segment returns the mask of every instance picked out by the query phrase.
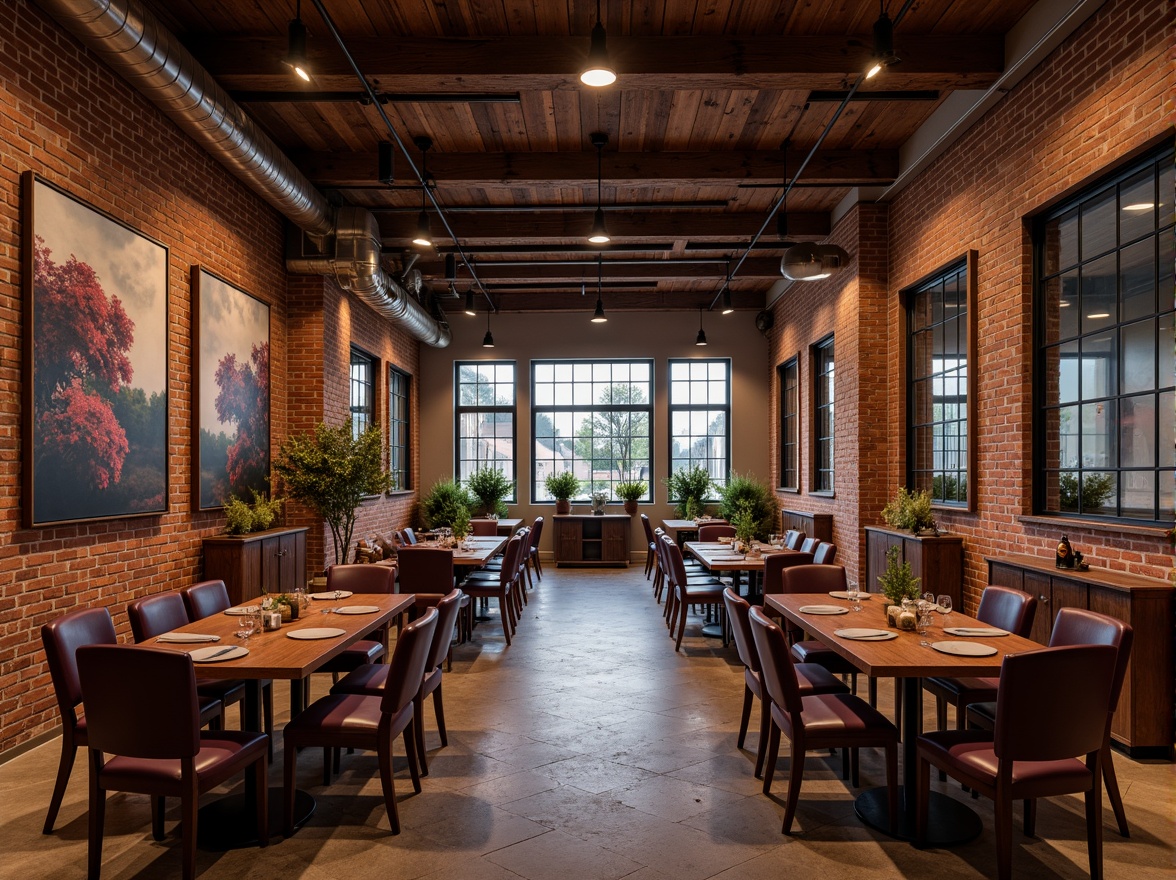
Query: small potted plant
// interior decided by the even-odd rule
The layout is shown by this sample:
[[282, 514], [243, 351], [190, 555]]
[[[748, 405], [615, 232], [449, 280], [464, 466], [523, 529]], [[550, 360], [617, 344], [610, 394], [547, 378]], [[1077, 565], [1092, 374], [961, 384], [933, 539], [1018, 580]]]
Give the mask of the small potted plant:
[[746, 553], [750, 548], [759, 524], [759, 517], [754, 505], [749, 501], [741, 501], [729, 516], [729, 522], [735, 530], [735, 543], [732, 549], [737, 553]]
[[556, 501], [556, 514], [563, 515], [570, 512], [570, 499], [579, 493], [580, 482], [571, 471], [561, 471], [563, 472], [550, 474], [545, 478], [544, 485], [547, 491]]
[[932, 512], [932, 500], [930, 492], [926, 490], [909, 491], [904, 487], [899, 487], [898, 494], [882, 509], [883, 520], [892, 528], [903, 531], [909, 531], [916, 536], [925, 531], [930, 531], [937, 535], [939, 534]]
[[468, 522], [470, 508], [474, 502], [467, 490], [452, 480], [438, 480], [421, 502], [421, 510], [425, 525], [430, 529], [452, 528], [454, 521], [463, 514]]
[[899, 562], [899, 548], [895, 546], [886, 551], [887, 568], [877, 580], [888, 603], [887, 612], [887, 621], [890, 626], [913, 631], [916, 626], [916, 616], [912, 610], [904, 608], [903, 600], [915, 601], [919, 598], [921, 579], [914, 576], [909, 561]]
[[226, 518], [225, 533], [232, 535], [241, 535], [268, 529], [281, 513], [283, 503], [281, 499], [269, 499], [263, 494], [253, 490], [254, 499], [252, 504], [234, 495], [230, 496], [224, 507]]
[[599, 516], [604, 514], [604, 509], [609, 499], [609, 493], [602, 490], [591, 492], [592, 513]]
[[624, 510], [628, 515], [633, 516], [637, 514], [639, 500], [644, 497], [647, 490], [647, 484], [643, 481], [619, 482], [615, 488], [615, 493], [623, 502]]
[[506, 478], [505, 474], [498, 468], [491, 466], [477, 468], [466, 480], [466, 488], [477, 500], [475, 510], [476, 514], [492, 517], [505, 517], [509, 511], [504, 499], [512, 496], [515, 484]]
[[665, 480], [671, 500], [676, 500], [675, 514], [685, 519], [693, 519], [703, 512], [703, 502], [710, 492], [712, 483], [710, 477], [705, 468], [699, 464], [677, 470]]

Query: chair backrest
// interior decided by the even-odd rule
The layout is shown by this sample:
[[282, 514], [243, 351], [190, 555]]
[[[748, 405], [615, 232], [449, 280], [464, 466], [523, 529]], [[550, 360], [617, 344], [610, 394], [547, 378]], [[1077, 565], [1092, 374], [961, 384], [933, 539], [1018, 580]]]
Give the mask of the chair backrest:
[[1004, 629], [1018, 636], [1029, 637], [1037, 605], [1037, 598], [1021, 590], [989, 585], [984, 588], [976, 615], [977, 619], [994, 627]]
[[200, 750], [200, 726], [193, 661], [188, 654], [144, 646], [114, 645], [91, 645], [78, 648], [77, 657], [86, 717], [88, 744], [91, 749], [126, 757], [146, 759], [191, 758]]
[[686, 583], [687, 579], [684, 562], [680, 547], [668, 536], [663, 536], [661, 545], [662, 555], [662, 565], [671, 588]]
[[531, 532], [530, 549], [534, 552], [538, 552], [539, 545], [544, 524], [544, 517], [537, 515], [531, 527]]
[[435, 631], [439, 614], [436, 608], [430, 608], [422, 616], [402, 629], [396, 640], [382, 697], [381, 712], [394, 716], [410, 703], [419, 691], [424, 675], [426, 661]]
[[774, 553], [764, 556], [764, 566], [763, 591], [765, 595], [785, 592], [783, 585], [783, 569], [796, 566], [813, 564], [813, 554], [798, 552]]
[[719, 524], [709, 524], [705, 525], [701, 525], [698, 530], [698, 540], [701, 542], [713, 542], [717, 541], [722, 537], [734, 537], [736, 533], [734, 526]]
[[138, 599], [128, 604], [127, 610], [134, 641], [139, 643], [186, 625], [190, 622], [184, 602], [178, 592], [164, 592]]
[[95, 644], [116, 645], [117, 639], [111, 615], [106, 607], [81, 609], [64, 615], [42, 626], [41, 637], [57, 701], [64, 720], [72, 724], [76, 722], [75, 710], [82, 700], [76, 653], [80, 647]]
[[435, 607], [438, 614], [437, 621], [424, 667], [425, 674], [430, 673], [442, 664], [448, 653], [453, 635], [453, 631], [464, 594], [461, 590], [455, 588], [441, 598]]
[[404, 548], [398, 556], [399, 576], [399, 593], [405, 593], [445, 595], [454, 588], [454, 570], [453, 553], [452, 549], [429, 547], [418, 545]]
[[1110, 712], [1114, 712], [1118, 702], [1124, 680], [1133, 642], [1133, 630], [1131, 626], [1120, 620], [1095, 612], [1077, 608], [1063, 607], [1056, 616], [1049, 643], [1050, 647], [1073, 645], [1111, 645], [1118, 650], [1110, 700]]
[[414, 545], [418, 543], [414, 530], [411, 528], [407, 527], [400, 530], [398, 534], [402, 545]]
[[813, 564], [830, 564], [834, 563], [837, 553], [837, 545], [827, 542], [819, 542], [813, 554]]
[[1004, 656], [998, 688], [994, 745], [996, 756], [1003, 761], [1050, 761], [1076, 757], [1100, 750], [1103, 744], [1118, 649], [1108, 645], [1084, 645], [1047, 648]]
[[752, 637], [749, 620], [750, 604], [730, 588], [726, 588], [723, 595], [724, 603], [740, 659], [744, 666], [753, 672], [760, 672], [760, 663], [759, 656]]
[[786, 548], [790, 550], [799, 550], [801, 546], [808, 536], [804, 531], [790, 529], [786, 531], [784, 543]]
[[651, 546], [655, 539], [652, 526], [648, 516], [643, 513], [639, 515], [646, 541], [647, 546]]
[[758, 606], [749, 610], [749, 623], [759, 659], [762, 683], [772, 702], [789, 714], [799, 714], [803, 707], [789, 646], [782, 630]]
[[789, 567], [782, 570], [783, 593], [821, 593], [837, 590], [845, 590], [847, 582], [846, 572], [843, 566], [826, 564], [820, 565], [814, 563]]
[[[390, 566], [363, 564], [335, 564], [327, 567], [327, 576], [326, 591], [347, 590], [353, 593], [395, 593], [396, 569]], [[398, 565], [404, 565], [398, 553]], [[436, 592], [446, 592], [445, 589]]]
[[231, 602], [226, 586], [222, 580], [212, 580], [201, 582], [179, 590], [190, 621], [196, 621], [222, 612], [231, 607]]
[[[511, 561], [513, 568], [513, 574], [516, 579], [524, 571], [530, 545], [530, 529], [525, 527], [519, 529], [512, 537], [508, 545], [508, 550], [512, 541], [516, 544]], [[503, 571], [507, 570], [507, 559], [504, 552]]]
[[818, 538], [813, 537], [804, 537], [800, 544], [800, 549], [805, 552], [814, 552], [818, 544], [820, 543]]
[[470, 523], [472, 534], [479, 537], [492, 537], [497, 535], [498, 523], [496, 520], [482, 519], [471, 519]]

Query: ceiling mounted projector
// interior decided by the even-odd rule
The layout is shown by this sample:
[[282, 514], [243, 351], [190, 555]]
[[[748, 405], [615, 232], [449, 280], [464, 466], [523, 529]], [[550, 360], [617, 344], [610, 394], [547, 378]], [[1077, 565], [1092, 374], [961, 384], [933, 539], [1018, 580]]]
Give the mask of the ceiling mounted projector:
[[792, 246], [785, 252], [781, 260], [781, 272], [784, 277], [794, 281], [814, 281], [826, 278], [846, 265], [850, 259], [847, 252], [839, 246], [830, 244], [815, 244], [806, 242]]

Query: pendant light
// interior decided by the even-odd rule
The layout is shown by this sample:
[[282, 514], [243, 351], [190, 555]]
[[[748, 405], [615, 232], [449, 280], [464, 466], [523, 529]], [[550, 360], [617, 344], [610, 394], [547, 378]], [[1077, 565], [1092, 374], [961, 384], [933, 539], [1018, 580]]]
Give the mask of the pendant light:
[[604, 323], [608, 320], [605, 314], [602, 301], [602, 255], [598, 255], [598, 295], [593, 316], [590, 320], [594, 323]]
[[611, 239], [606, 227], [605, 218], [602, 206], [602, 152], [604, 147], [608, 142], [608, 134], [603, 132], [595, 132], [590, 135], [592, 145], [596, 147], [598, 155], [598, 203], [588, 241], [593, 244], [607, 244]]
[[494, 340], [490, 328], [490, 315], [493, 310], [492, 308], [487, 308], [487, 329], [482, 343], [482, 347], [487, 348], [494, 348], [495, 346]]
[[426, 207], [426, 191], [428, 178], [427, 165], [427, 153], [433, 143], [428, 136], [419, 136], [414, 139], [414, 143], [422, 152], [421, 195], [422, 207], [418, 217], [417, 230], [412, 241], [415, 245], [423, 247], [432, 247], [433, 244], [429, 216]]
[[603, 87], [613, 84], [617, 78], [608, 53], [606, 42], [606, 34], [601, 17], [600, 0], [596, 2], [596, 23], [591, 34], [590, 50], [587, 57], [585, 66], [580, 75], [581, 81], [586, 85], [594, 87]]
[[296, 17], [289, 22], [288, 31], [288, 49], [287, 54], [283, 61], [301, 79], [306, 82], [310, 82], [309, 68], [306, 57], [306, 42], [307, 32], [300, 16], [300, 0], [298, 0], [296, 7]]
[[476, 312], [474, 306], [474, 292], [472, 286], [466, 293], [464, 313], [469, 316], [476, 316]]
[[726, 280], [722, 295], [722, 315], [730, 315], [734, 310], [732, 302], [732, 294], [729, 286], [731, 281], [730, 260], [729, 255], [727, 259]]
[[706, 336], [703, 327], [703, 309], [699, 308], [700, 323], [699, 328], [695, 343], [696, 346], [707, 346], [708, 344]]
[[885, 6], [885, 0], [880, 0], [881, 13], [879, 18], [873, 26], [874, 39], [873, 50], [865, 77], [867, 80], [871, 79], [885, 68], [897, 63], [901, 60], [894, 54], [893, 35], [893, 23], [887, 13]]

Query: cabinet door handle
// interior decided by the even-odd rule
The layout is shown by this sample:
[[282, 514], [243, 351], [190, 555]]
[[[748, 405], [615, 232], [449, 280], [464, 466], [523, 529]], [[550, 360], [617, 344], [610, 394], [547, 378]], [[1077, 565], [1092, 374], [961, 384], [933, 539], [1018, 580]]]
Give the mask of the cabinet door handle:
[[1050, 598], [1043, 594], [1039, 596], [1039, 601], [1044, 604], [1049, 604]]
[[288, 550], [284, 549], [279, 549], [273, 554], [277, 557], [282, 557], [288, 554]]

